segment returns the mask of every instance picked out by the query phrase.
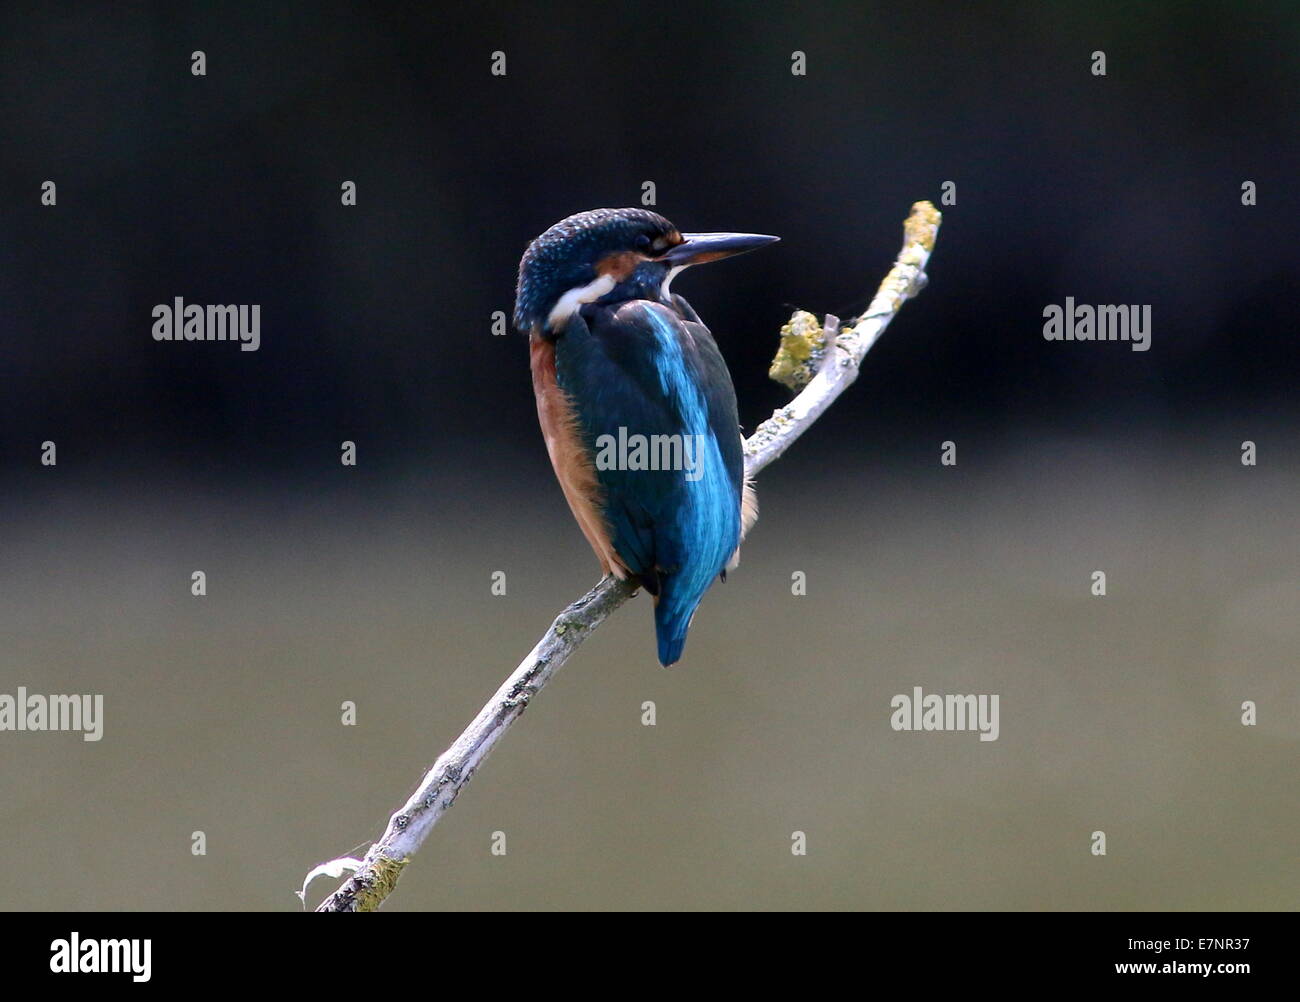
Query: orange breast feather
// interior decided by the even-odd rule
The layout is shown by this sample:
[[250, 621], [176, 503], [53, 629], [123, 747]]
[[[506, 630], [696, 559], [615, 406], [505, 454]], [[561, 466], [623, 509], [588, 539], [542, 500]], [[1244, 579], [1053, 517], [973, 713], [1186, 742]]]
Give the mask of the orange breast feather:
[[629, 576], [629, 570], [613, 549], [609, 528], [601, 513], [602, 493], [591, 457], [580, 436], [578, 420], [571, 401], [557, 383], [554, 344], [534, 334], [530, 339], [530, 362], [539, 420], [551, 462], [568, 504], [580, 528], [599, 560], [603, 573], [625, 578]]

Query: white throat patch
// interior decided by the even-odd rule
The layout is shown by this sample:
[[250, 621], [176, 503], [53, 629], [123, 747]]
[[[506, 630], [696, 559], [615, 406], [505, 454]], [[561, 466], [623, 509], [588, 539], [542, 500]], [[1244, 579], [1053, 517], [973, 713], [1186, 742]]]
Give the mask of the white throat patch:
[[689, 265], [678, 265], [671, 268], [662, 283], [661, 288], [661, 296], [666, 301], [671, 302], [670, 285], [674, 278]]
[[616, 280], [611, 274], [605, 274], [600, 276], [589, 284], [571, 289], [562, 296], [548, 315], [546, 325], [548, 329], [554, 330], [566, 323], [582, 304], [595, 301], [607, 294], [616, 286]]

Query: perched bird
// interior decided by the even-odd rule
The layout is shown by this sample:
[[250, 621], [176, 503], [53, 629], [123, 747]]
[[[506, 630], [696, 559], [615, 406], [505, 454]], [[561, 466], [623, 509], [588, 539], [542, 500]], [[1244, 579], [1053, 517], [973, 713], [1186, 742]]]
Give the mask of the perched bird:
[[661, 215], [640, 208], [594, 209], [565, 218], [531, 242], [520, 263], [514, 321], [529, 336], [532, 376], [539, 418], [551, 461], [570, 508], [606, 575], [634, 579], [654, 597], [659, 661], [668, 667], [680, 659], [691, 619], [712, 580], [737, 563], [739, 545], [758, 514], [752, 486], [746, 482], [736, 398], [729, 372], [710, 332], [684, 298], [670, 291], [671, 280], [684, 268], [748, 251], [779, 239], [771, 236], [733, 233], [682, 233]]

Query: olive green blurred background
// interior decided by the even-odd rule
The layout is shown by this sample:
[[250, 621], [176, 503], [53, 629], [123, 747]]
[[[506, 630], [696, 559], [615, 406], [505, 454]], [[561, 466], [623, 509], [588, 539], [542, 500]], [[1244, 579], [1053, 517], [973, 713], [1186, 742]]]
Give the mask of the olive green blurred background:
[[[796, 448], [760, 479], [763, 516], [736, 573], [705, 600], [681, 666], [666, 672], [654, 662], [648, 600], [639, 596], [585, 644], [498, 747], [403, 877], [391, 909], [1293, 908], [1300, 885], [1295, 863], [1300, 558], [1293, 448], [1262, 434], [1258, 468], [1239, 464], [1241, 429], [1224, 427], [1200, 438], [1153, 442], [1068, 438], [958, 442], [958, 467], [940, 468], [937, 450], [896, 450], [854, 467], [822, 468]], [[469, 470], [409, 470], [376, 492], [362, 468], [338, 471], [298, 496], [161, 481], [128, 497], [87, 484], [55, 486], [15, 522], [0, 584], [3, 677], [43, 691], [105, 693], [106, 737], [93, 745], [72, 734], [5, 734], [0, 784], [0, 843], [10, 860], [0, 906], [24, 909], [296, 909], [292, 892], [310, 867], [376, 837], [433, 757], [449, 744], [566, 601], [594, 581], [594, 564], [554, 489], [539, 444], [521, 441]], [[929, 692], [1000, 693], [1001, 737], [891, 731], [889, 699], [917, 684]], [[208, 597], [189, 596], [189, 573], [207, 571]], [[1242, 727], [1239, 704], [1257, 701], [1259, 726]], [[340, 725], [341, 701], [357, 701], [359, 725]], [[1108, 596], [1089, 594], [1094, 569], [1108, 573]], [[207, 857], [189, 854], [191, 831], [207, 833]], [[1108, 856], [1090, 855], [1092, 831], [1107, 832]], [[791, 596], [792, 571], [807, 572], [808, 596]], [[790, 854], [792, 831], [807, 832], [808, 856]], [[657, 726], [641, 726], [642, 701], [656, 702]], [[495, 570], [507, 573], [507, 596], [489, 594]], [[490, 855], [495, 830], [506, 832], [508, 855]]]

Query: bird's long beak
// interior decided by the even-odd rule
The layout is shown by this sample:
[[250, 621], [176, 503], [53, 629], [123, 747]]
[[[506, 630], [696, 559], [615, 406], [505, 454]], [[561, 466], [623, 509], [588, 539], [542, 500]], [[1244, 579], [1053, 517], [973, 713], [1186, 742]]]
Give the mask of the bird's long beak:
[[741, 233], [685, 233], [682, 242], [670, 249], [660, 259], [676, 267], [681, 267], [718, 260], [750, 251], [779, 240], [777, 236]]

